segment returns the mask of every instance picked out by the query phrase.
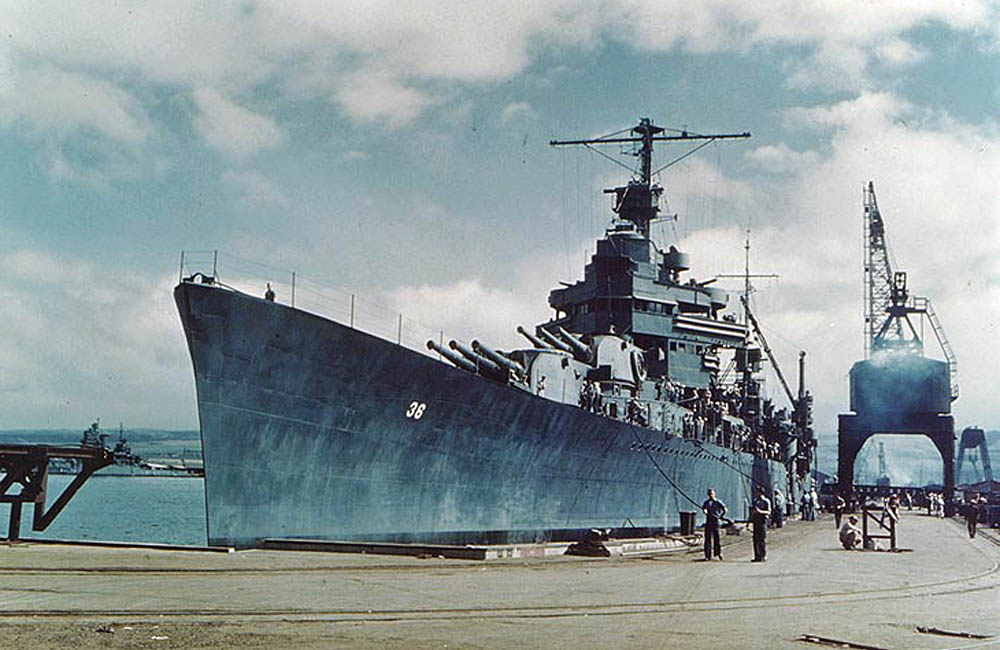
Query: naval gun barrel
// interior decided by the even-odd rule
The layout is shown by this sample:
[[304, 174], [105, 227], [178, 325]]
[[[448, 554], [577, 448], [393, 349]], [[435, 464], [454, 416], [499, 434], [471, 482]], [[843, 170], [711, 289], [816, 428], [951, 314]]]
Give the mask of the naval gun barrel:
[[490, 359], [495, 363], [519, 374], [523, 376], [524, 370], [522, 365], [502, 354], [494, 350], [477, 340], [473, 340], [472, 345], [472, 349]]
[[519, 325], [517, 328], [517, 332], [521, 334], [531, 342], [534, 347], [538, 349], [552, 349], [552, 346], [544, 342], [529, 332]]
[[589, 348], [581, 341], [560, 326], [556, 326], [556, 331], [560, 338], [568, 344], [573, 350], [574, 355], [579, 361], [590, 364], [591, 355]]
[[553, 347], [568, 353], [572, 353], [573, 349], [567, 344], [562, 341], [542, 327], [538, 327], [538, 331], [542, 338]]
[[470, 361], [448, 349], [442, 347], [432, 340], [427, 340], [427, 348], [436, 352], [456, 366], [460, 368], [476, 374], [477, 369], [475, 365]]
[[455, 340], [451, 340], [448, 344], [450, 348], [458, 352], [479, 369], [488, 371], [494, 374], [506, 377], [507, 375], [506, 371], [488, 358], [478, 354], [468, 347], [461, 343]]

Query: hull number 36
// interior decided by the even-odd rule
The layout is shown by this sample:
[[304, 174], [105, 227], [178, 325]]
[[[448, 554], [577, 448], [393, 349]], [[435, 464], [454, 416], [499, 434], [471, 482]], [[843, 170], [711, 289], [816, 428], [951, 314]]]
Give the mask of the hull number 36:
[[405, 413], [406, 417], [416, 420], [420, 419], [424, 413], [426, 408], [426, 404], [414, 401], [409, 404]]

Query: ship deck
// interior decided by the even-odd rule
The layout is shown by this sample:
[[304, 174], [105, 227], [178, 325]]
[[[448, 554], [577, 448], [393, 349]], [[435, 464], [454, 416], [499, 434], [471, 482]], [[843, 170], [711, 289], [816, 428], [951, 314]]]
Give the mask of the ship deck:
[[328, 553], [253, 550], [228, 553], [25, 543], [0, 546], [0, 638], [11, 647], [155, 647], [436, 648], [550, 647], [727, 648], [825, 647], [803, 639], [808, 635], [876, 648], [977, 648], [1000, 643], [1000, 638], [951, 637], [939, 631], [1000, 635], [1000, 545], [984, 534], [969, 540], [962, 522], [903, 512], [899, 544], [907, 553], [841, 551], [831, 517], [814, 522], [793, 521], [769, 536], [768, 562], [750, 563], [750, 535], [724, 536], [726, 562], [700, 562], [700, 549], [608, 559], [537, 557], [483, 561]]

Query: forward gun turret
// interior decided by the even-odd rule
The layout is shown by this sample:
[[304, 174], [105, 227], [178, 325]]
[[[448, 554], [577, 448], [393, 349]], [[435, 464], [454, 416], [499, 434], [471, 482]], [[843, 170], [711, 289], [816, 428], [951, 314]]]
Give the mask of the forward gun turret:
[[432, 340], [427, 340], [427, 348], [436, 352], [456, 366], [473, 373], [477, 372], [476, 365], [470, 361], [446, 348], [441, 346]]
[[591, 363], [592, 355], [589, 347], [570, 333], [560, 326], [556, 326], [556, 331], [562, 340], [570, 346], [573, 354], [576, 359], [584, 363]]
[[529, 332], [519, 325], [517, 328], [517, 332], [529, 340], [536, 349], [553, 349], [553, 347]]
[[452, 339], [448, 344], [451, 349], [455, 350], [476, 366], [479, 370], [484, 370], [495, 375], [506, 377], [506, 370], [489, 359], [477, 353], [463, 344]]
[[568, 345], [542, 327], [538, 327], [537, 331], [542, 338], [553, 348], [569, 353], [573, 353], [573, 349]]
[[475, 339], [472, 343], [473, 350], [488, 358], [495, 363], [507, 369], [516, 373], [520, 376], [524, 374], [525, 370], [521, 364], [498, 352]]

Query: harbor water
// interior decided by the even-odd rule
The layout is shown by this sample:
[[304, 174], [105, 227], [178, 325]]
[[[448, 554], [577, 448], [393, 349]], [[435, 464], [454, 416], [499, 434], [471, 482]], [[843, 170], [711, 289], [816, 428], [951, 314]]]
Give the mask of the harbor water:
[[[43, 532], [31, 531], [32, 507], [25, 507], [22, 514], [21, 537], [35, 537], [70, 540], [90, 540], [205, 545], [207, 540], [203, 478], [97, 476], [88, 480], [49, 527]], [[66, 475], [49, 475], [47, 505], [51, 505], [73, 478]], [[0, 532], [6, 537], [10, 511], [3, 507], [0, 511]]]

